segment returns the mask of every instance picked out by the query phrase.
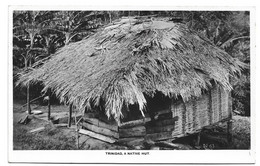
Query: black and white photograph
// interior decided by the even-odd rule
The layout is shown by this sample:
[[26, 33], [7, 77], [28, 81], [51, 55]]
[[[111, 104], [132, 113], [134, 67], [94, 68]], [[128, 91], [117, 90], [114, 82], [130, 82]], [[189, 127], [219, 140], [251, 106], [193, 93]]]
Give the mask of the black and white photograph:
[[42, 151], [47, 153], [54, 151], [101, 153], [108, 157], [113, 156], [135, 155], [152, 157], [152, 153], [176, 153], [180, 152], [207, 153], [223, 151], [250, 151], [254, 145], [252, 141], [251, 76], [251, 39], [252, 13], [250, 9], [238, 10], [176, 10], [80, 10], [63, 10], [59, 9], [39, 10], [18, 8], [11, 10], [9, 31], [12, 35], [10, 39], [11, 75], [11, 96], [12, 110], [9, 110], [9, 120], [12, 125], [9, 136], [12, 151], [21, 153], [29, 151], [33, 153]]

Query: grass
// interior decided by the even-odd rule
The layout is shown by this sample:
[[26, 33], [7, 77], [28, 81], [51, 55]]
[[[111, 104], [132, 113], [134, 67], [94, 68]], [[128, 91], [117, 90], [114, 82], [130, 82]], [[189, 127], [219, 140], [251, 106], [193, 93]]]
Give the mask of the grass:
[[45, 130], [39, 133], [28, 133], [28, 127], [20, 124], [16, 124], [14, 125], [13, 140], [14, 146], [14, 150], [75, 150], [77, 149], [75, 141], [75, 137], [69, 135], [67, 136], [63, 134], [62, 129], [52, 128], [54, 127], [48, 127], [48, 125], [45, 126]]
[[75, 141], [76, 138], [70, 135], [67, 136], [63, 134], [62, 129], [60, 129], [54, 128], [49, 125], [45, 125], [45, 130], [39, 133], [28, 133], [30, 127], [24, 125], [18, 124], [14, 124], [13, 140], [14, 146], [14, 150], [73, 150], [77, 149]]
[[[77, 149], [76, 144], [75, 132], [73, 129], [61, 128], [55, 128], [50, 122], [40, 119], [34, 118], [26, 125], [16, 123], [20, 117], [25, 114], [26, 107], [20, 107], [25, 103], [23, 102], [15, 101], [13, 105], [14, 118], [13, 127], [13, 149], [16, 150], [73, 150]], [[60, 105], [52, 105], [52, 112], [64, 112], [67, 107]], [[45, 112], [47, 111], [47, 107], [42, 105], [32, 104], [32, 109], [36, 109]], [[38, 133], [29, 133], [30, 130], [35, 129], [39, 127], [43, 127], [44, 125], [45, 129]]]
[[250, 149], [251, 145], [250, 128], [250, 117], [248, 117], [234, 116], [233, 119], [234, 119], [233, 132], [233, 141], [232, 148], [237, 149]]

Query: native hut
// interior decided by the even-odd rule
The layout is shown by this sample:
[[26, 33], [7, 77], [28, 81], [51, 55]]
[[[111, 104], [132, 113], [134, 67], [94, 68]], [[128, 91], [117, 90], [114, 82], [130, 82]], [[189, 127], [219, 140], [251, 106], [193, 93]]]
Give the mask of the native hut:
[[81, 41], [70, 44], [57, 52], [53, 57], [40, 67], [36, 68], [21, 76], [19, 81], [24, 84], [42, 82], [45, 87], [43, 91], [50, 89], [63, 103], [72, 104], [84, 113], [84, 120], [80, 132], [108, 142], [123, 142], [132, 143], [142, 141], [146, 139], [159, 140], [180, 137], [197, 131], [204, 127], [220, 121], [229, 117], [231, 106], [230, 90], [232, 89], [229, 79], [240, 73], [241, 63], [203, 37], [190, 30], [183, 23], [175, 23], [168, 18], [124, 18], [102, 28], [95, 34]]

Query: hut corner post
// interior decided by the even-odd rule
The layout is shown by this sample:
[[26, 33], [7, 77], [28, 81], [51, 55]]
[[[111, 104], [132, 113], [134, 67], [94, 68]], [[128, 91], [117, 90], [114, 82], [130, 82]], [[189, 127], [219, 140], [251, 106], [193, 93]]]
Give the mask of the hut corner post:
[[229, 91], [228, 100], [228, 114], [227, 129], [227, 140], [230, 147], [232, 143], [232, 136], [233, 138], [232, 133], [232, 99], [231, 94]]
[[71, 127], [72, 117], [72, 109], [73, 105], [71, 103], [69, 106], [69, 112], [68, 123], [68, 127]]

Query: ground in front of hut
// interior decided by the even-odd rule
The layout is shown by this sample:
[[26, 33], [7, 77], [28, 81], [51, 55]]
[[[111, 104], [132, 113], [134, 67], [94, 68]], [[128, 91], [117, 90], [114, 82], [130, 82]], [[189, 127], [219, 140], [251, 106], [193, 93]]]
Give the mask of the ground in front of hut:
[[[36, 104], [32, 104], [32, 110], [40, 110], [44, 114], [36, 115], [26, 125], [18, 123], [19, 119], [26, 114], [26, 107], [21, 106], [25, 103], [21, 101], [15, 101], [13, 105], [13, 149], [16, 150], [74, 150], [81, 149], [79, 150], [106, 149], [120, 149], [124, 150], [129, 149], [135, 149], [135, 147], [128, 147], [121, 145], [110, 144], [90, 137], [81, 135], [79, 139], [79, 148], [77, 145], [77, 136], [74, 125], [70, 128], [65, 127], [57, 127], [47, 120], [47, 106], [44, 106]], [[192, 149], [250, 149], [250, 117], [233, 116], [233, 143], [229, 145], [226, 138], [226, 123], [220, 124], [214, 127], [208, 128], [201, 132], [200, 140], [198, 145], [197, 138], [198, 138], [196, 134], [170, 142], [176, 145], [183, 145]], [[61, 105], [52, 105], [51, 109], [52, 111], [52, 116], [61, 117], [66, 117], [68, 112], [68, 107]], [[137, 147], [139, 149], [150, 149], [145, 144]], [[164, 149], [168, 150], [173, 149], [168, 147], [160, 146], [154, 149]], [[35, 129], [43, 129], [32, 133], [29, 132]], [[66, 121], [62, 122], [66, 124]], [[156, 146], [161, 144], [155, 144]]]

